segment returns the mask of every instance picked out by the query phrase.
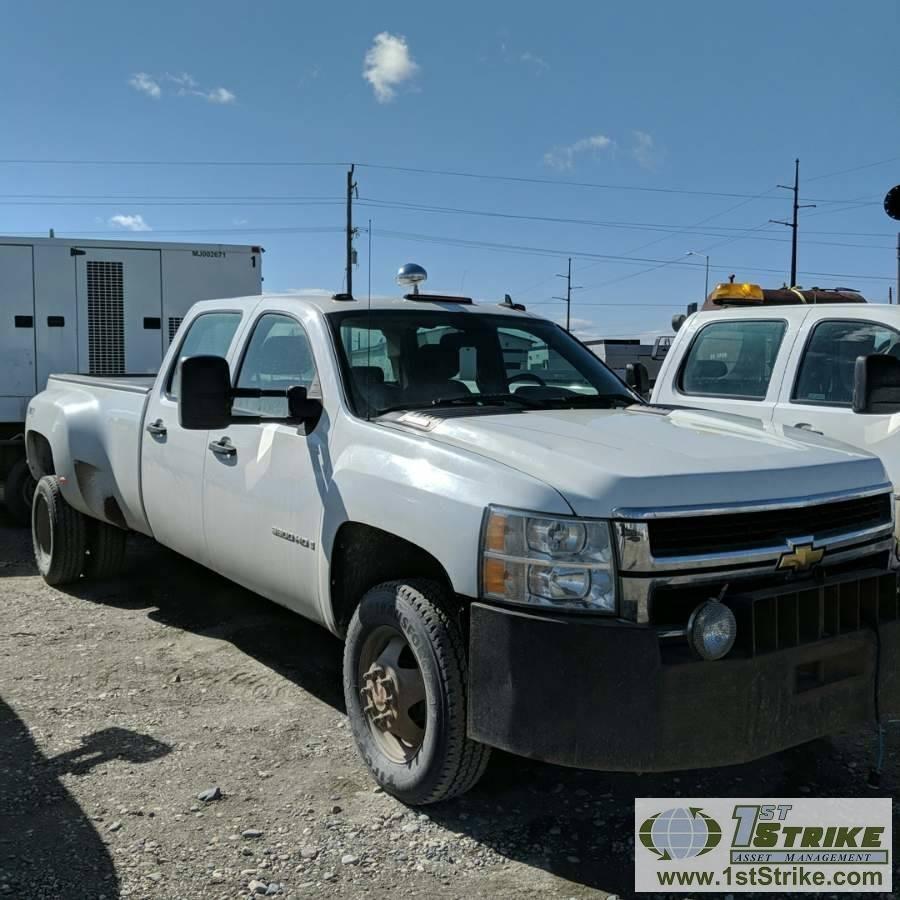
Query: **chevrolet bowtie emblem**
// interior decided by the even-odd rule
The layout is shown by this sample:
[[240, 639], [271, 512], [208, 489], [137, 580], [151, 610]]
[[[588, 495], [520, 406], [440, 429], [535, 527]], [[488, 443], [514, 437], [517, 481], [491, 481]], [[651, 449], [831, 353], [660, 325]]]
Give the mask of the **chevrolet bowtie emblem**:
[[821, 561], [825, 553], [824, 548], [814, 548], [811, 543], [793, 547], [792, 551], [782, 555], [777, 565], [777, 569], [790, 569], [796, 571], [806, 571]]

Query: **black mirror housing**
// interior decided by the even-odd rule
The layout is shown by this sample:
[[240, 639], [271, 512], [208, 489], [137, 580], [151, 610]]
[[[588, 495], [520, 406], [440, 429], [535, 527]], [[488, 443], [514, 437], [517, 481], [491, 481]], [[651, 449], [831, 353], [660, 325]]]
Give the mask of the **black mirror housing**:
[[630, 388], [643, 397], [649, 393], [649, 374], [647, 368], [643, 363], [638, 362], [627, 364], [625, 370], [625, 382]]
[[300, 386], [293, 386], [287, 390], [289, 421], [298, 422], [304, 426], [307, 434], [313, 431], [321, 416], [323, 409], [322, 403], [319, 399], [309, 398], [307, 388]]
[[854, 413], [867, 414], [889, 414], [900, 412], [900, 360], [892, 356], [875, 354], [856, 358], [854, 373], [854, 384], [852, 404]]
[[194, 356], [181, 360], [180, 394], [178, 404], [179, 425], [186, 430], [213, 430], [227, 427], [231, 421], [231, 384], [229, 367], [225, 358], [214, 356]]

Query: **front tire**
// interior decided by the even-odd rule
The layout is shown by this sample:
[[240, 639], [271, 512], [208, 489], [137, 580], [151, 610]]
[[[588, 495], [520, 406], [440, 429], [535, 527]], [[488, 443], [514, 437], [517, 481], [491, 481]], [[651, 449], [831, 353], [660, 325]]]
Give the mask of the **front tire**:
[[76, 581], [82, 573], [85, 563], [86, 541], [86, 525], [84, 516], [68, 504], [62, 495], [58, 477], [45, 475], [38, 483], [34, 496], [32, 508], [32, 534], [35, 558], [39, 572], [47, 584], [54, 586]]
[[432, 581], [387, 582], [372, 589], [364, 596], [350, 622], [344, 650], [344, 691], [348, 715], [358, 750], [379, 786], [408, 805], [425, 805], [458, 796], [473, 787], [485, 770], [491, 749], [468, 738], [466, 731], [467, 665], [462, 632], [449, 614], [445, 591]]
[[15, 524], [24, 527], [29, 525], [31, 518], [32, 501], [36, 485], [25, 459], [21, 458], [14, 463], [7, 475], [4, 488], [5, 504], [9, 513]]

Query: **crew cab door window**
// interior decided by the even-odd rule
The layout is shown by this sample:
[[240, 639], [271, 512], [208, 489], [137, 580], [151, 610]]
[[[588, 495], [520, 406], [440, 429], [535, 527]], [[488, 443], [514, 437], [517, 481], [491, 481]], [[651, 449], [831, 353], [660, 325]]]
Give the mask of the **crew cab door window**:
[[170, 398], [177, 399], [179, 392], [181, 370], [180, 361], [186, 357], [202, 355], [227, 356], [232, 340], [241, 320], [241, 314], [237, 312], [204, 313], [194, 319], [181, 343], [175, 363], [169, 372], [166, 391]]
[[[318, 379], [309, 340], [302, 326], [292, 317], [279, 314], [264, 314], [256, 323], [241, 364], [236, 387], [265, 390], [286, 390], [294, 386], [304, 387], [312, 397], [318, 392]], [[289, 414], [287, 397], [236, 398], [233, 410], [234, 415], [260, 416], [285, 419]]]
[[765, 399], [786, 327], [785, 321], [755, 320], [713, 322], [705, 326], [694, 339], [682, 368], [679, 385], [682, 394], [757, 400]]
[[900, 333], [882, 324], [856, 320], [826, 320], [818, 323], [813, 330], [801, 358], [791, 399], [793, 403], [830, 405], [850, 407], [852, 403], [855, 363], [857, 357], [863, 355], [882, 354], [900, 357]]

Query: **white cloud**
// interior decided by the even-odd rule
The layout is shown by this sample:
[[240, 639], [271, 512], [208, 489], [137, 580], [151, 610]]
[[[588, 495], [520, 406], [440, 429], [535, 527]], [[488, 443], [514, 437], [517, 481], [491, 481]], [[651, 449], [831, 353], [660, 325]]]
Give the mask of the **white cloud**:
[[193, 77], [187, 73], [175, 74], [165, 73], [164, 79], [180, 87], [179, 93], [185, 93], [187, 90], [196, 88], [197, 84]]
[[129, 80], [128, 84], [136, 90], [145, 94], [155, 99], [161, 98], [161, 89], [159, 83], [155, 79], [145, 72], [140, 72], [134, 74]]
[[411, 57], [408, 45], [405, 37], [382, 32], [375, 36], [372, 46], [366, 51], [363, 76], [373, 87], [376, 99], [379, 103], [387, 103], [394, 98], [398, 86], [414, 77], [419, 67]]
[[528, 51], [526, 51], [520, 55], [520, 61], [524, 63], [532, 65], [536, 70], [540, 74], [550, 69], [550, 67], [546, 60], [539, 56]]
[[218, 87], [209, 91], [200, 93], [206, 98], [208, 102], [218, 104], [228, 104], [233, 103], [236, 99], [236, 94], [223, 87]]
[[150, 225], [144, 221], [142, 215], [138, 214], [131, 215], [123, 214], [118, 214], [109, 218], [108, 224], [112, 226], [135, 232], [142, 232], [152, 230]]
[[185, 72], [178, 74], [166, 73], [159, 77], [142, 72], [136, 74], [129, 80], [129, 84], [135, 89], [156, 99], [160, 99], [163, 94], [162, 83], [174, 86], [174, 91], [177, 96], [192, 96], [202, 98], [208, 102], [221, 105], [234, 103], [237, 99], [235, 93], [225, 87], [203, 88], [190, 74]]
[[555, 146], [544, 155], [544, 163], [549, 166], [561, 170], [567, 170], [573, 167], [576, 157], [587, 154], [596, 158], [604, 151], [612, 152], [616, 145], [612, 139], [602, 134], [598, 134], [580, 139], [570, 145], [564, 146]]
[[633, 133], [633, 144], [631, 152], [632, 156], [642, 168], [649, 170], [655, 170], [663, 156], [662, 150], [658, 148], [651, 134], [636, 129]]

